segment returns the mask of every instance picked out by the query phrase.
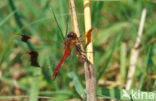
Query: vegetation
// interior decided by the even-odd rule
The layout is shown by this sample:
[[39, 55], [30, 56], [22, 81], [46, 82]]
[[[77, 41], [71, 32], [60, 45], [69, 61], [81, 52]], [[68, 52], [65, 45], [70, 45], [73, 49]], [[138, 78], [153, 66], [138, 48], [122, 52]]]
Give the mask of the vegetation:
[[[66, 38], [66, 26], [67, 22], [66, 17], [69, 13], [69, 3], [65, 0], [1, 0], [0, 3], [0, 99], [7, 99], [5, 100], [13, 99], [16, 101], [38, 101], [55, 101], [72, 100], [76, 101], [81, 99], [85, 99], [85, 81], [83, 64], [77, 59], [75, 51], [73, 49], [71, 56], [67, 58], [67, 59], [62, 66], [57, 76], [56, 80], [52, 80], [52, 74], [62, 57], [64, 51], [63, 46], [64, 38]], [[94, 59], [97, 82], [97, 95], [99, 99], [121, 99], [121, 94], [127, 79], [131, 49], [133, 48], [136, 41], [142, 11], [145, 7], [147, 10], [147, 14], [144, 26], [143, 35], [141, 41], [141, 46], [138, 61], [136, 65], [136, 70], [133, 78], [132, 89], [151, 92], [156, 90], [156, 44], [156, 13], [154, 12], [156, 4], [150, 0], [130, 0], [114, 1], [110, 2], [106, 1], [95, 1], [91, 0], [92, 20], [92, 26], [96, 28], [93, 32]], [[84, 27], [83, 4], [82, 0], [75, 0], [79, 26], [81, 34], [84, 34]], [[24, 53], [30, 50], [37, 50], [39, 54], [38, 60], [41, 67], [37, 68], [30, 65], [30, 57]], [[28, 44], [24, 43], [17, 34], [24, 34], [32, 37], [32, 41]], [[68, 32], [72, 31], [70, 15], [69, 17], [68, 24]], [[55, 16], [53, 15], [52, 10], [54, 11]]]

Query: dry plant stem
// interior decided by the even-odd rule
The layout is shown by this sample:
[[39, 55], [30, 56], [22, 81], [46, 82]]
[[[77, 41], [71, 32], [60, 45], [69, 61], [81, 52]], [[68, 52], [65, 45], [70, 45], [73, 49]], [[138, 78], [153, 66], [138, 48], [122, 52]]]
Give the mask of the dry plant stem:
[[[90, 4], [90, 0], [83, 0], [84, 10], [84, 16], [85, 28], [85, 32], [86, 32], [91, 29], [92, 25], [91, 24], [91, 15]], [[94, 64], [93, 53], [93, 45], [92, 38], [91, 36], [91, 41], [89, 45], [88, 44], [86, 51], [87, 49], [87, 57], [92, 64]]]
[[141, 17], [140, 25], [139, 26], [138, 35], [136, 39], [136, 42], [132, 50], [131, 51], [130, 60], [130, 64], [129, 68], [127, 81], [125, 87], [128, 91], [130, 89], [132, 84], [133, 78], [135, 72], [136, 66], [137, 61], [138, 63], [138, 58], [140, 51], [141, 42], [141, 38], [143, 33], [143, 29], [146, 16], [146, 9], [143, 9]]
[[69, 0], [70, 8], [71, 15], [72, 23], [73, 32], [75, 32], [79, 38], [80, 34], [78, 23], [77, 18], [77, 17], [76, 13], [74, 0]]
[[[70, 10], [72, 22], [72, 26], [73, 32], [75, 32], [76, 33], [78, 37], [80, 37], [80, 33], [78, 24], [77, 17], [76, 13], [74, 0], [69, 0]], [[81, 43], [81, 48], [83, 52], [84, 50], [84, 49]]]
[[96, 92], [96, 81], [94, 67], [92, 64], [85, 62], [84, 66], [85, 68], [85, 72], [86, 86], [87, 100], [88, 101], [97, 101]]
[[[88, 101], [96, 101], [96, 82], [95, 77], [93, 64], [90, 62], [89, 61], [83, 52], [80, 53], [80, 54], [83, 60], [84, 64], [85, 74], [86, 84], [87, 100]], [[80, 33], [78, 25], [77, 17], [76, 13], [74, 0], [69, 0], [70, 6], [71, 16], [72, 22], [72, 26], [73, 30], [77, 35], [79, 38], [80, 34]], [[82, 51], [84, 50], [81, 43], [81, 49]], [[91, 29], [91, 26], [90, 27]]]
[[[95, 101], [97, 100], [96, 95], [96, 81], [94, 68], [93, 63], [94, 65], [93, 54], [93, 47], [92, 38], [91, 36], [91, 41], [87, 47], [87, 57], [91, 64], [85, 63], [85, 69], [86, 75], [85, 73], [86, 83], [86, 87], [87, 97], [87, 101]], [[83, 0], [84, 12], [84, 16], [85, 28], [85, 32], [86, 32], [91, 29], [92, 25], [91, 24], [91, 13], [90, 4], [90, 0]], [[91, 76], [89, 75], [90, 73], [91, 75]]]

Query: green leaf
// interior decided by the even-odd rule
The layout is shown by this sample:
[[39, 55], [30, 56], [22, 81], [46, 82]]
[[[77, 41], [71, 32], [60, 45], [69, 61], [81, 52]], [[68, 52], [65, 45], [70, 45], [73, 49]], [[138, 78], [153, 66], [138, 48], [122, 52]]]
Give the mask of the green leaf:
[[39, 69], [38, 68], [34, 68], [33, 76], [33, 80], [30, 90], [30, 97], [29, 101], [38, 101], [39, 89], [39, 83], [40, 83], [39, 79], [39, 75], [38, 75], [39, 73]]
[[119, 22], [121, 23], [117, 23], [112, 25], [107, 28], [103, 29], [104, 30], [97, 32], [100, 34], [96, 34], [96, 40], [95, 44], [98, 45], [102, 44], [106, 39], [114, 34], [116, 34], [123, 30], [125, 28], [130, 26], [131, 25], [127, 22]]
[[150, 51], [148, 56], [146, 68], [145, 68], [143, 73], [142, 74], [139, 86], [139, 90], [141, 90], [143, 86], [144, 80], [148, 72], [150, 65], [152, 61], [153, 51], [153, 44], [150, 48]]
[[5, 56], [7, 53], [13, 42], [14, 38], [11, 38], [7, 44], [3, 51], [0, 55], [0, 65], [1, 65], [3, 61]]
[[1, 21], [0, 22], [0, 26], [1, 26], [10, 18], [14, 15], [17, 10], [10, 13], [10, 14]]
[[156, 3], [154, 1], [148, 0], [140, 0], [142, 1], [149, 4], [153, 6], [156, 6]]
[[65, 39], [63, 33], [63, 32], [59, 24], [54, 11], [52, 10], [54, 9], [51, 9], [56, 23], [57, 23], [57, 25], [61, 33], [61, 37], [63, 41]]
[[103, 74], [106, 69], [107, 69], [110, 62], [112, 58], [114, 52], [117, 46], [118, 46], [122, 36], [122, 34], [120, 34], [117, 39], [118, 40], [114, 41], [113, 47], [110, 53], [106, 63], [104, 66], [105, 67], [101, 67], [103, 68], [101, 69], [99, 74], [97, 78], [97, 82]]
[[76, 91], [79, 95], [80, 97], [84, 99], [85, 97], [85, 90], [77, 76], [74, 72], [70, 72], [72, 73], [68, 73], [68, 75], [72, 80], [72, 82], [74, 86]]

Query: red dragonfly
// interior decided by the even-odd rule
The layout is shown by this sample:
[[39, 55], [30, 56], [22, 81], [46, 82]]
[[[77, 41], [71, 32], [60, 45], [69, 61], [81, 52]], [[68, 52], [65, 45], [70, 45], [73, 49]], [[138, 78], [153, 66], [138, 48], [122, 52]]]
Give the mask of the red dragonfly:
[[[58, 73], [61, 66], [64, 61], [70, 54], [73, 48], [75, 47], [77, 52], [76, 52], [79, 59], [80, 59], [81, 56], [78, 55], [81, 55], [82, 50], [80, 46], [81, 43], [80, 42], [81, 39], [75, 34], [77, 33], [71, 32], [67, 35], [67, 38], [64, 43], [64, 54], [60, 62], [56, 68], [53, 74], [53, 79], [55, 79], [57, 74]], [[36, 67], [40, 67], [38, 61], [37, 62], [38, 58], [37, 60], [38, 56], [38, 53], [35, 51], [29, 51], [24, 54], [29, 54], [30, 56], [31, 65]], [[86, 49], [87, 45], [91, 42], [91, 33], [94, 28], [93, 26], [87, 33], [86, 31], [86, 35], [85, 33], [87, 41], [85, 47]], [[32, 37], [25, 35], [19, 35], [22, 36], [21, 40], [26, 43], [28, 42], [28, 40]]]
[[[73, 48], [76, 47], [76, 51], [81, 51], [82, 51], [80, 47], [80, 43], [81, 45], [80, 40], [77, 36], [76, 33], [72, 32], [71, 32], [67, 35], [67, 39], [64, 43], [64, 53], [63, 57], [58, 65], [55, 70], [53, 74], [53, 79], [55, 79], [58, 72], [63, 62], [70, 54]], [[87, 46], [91, 41], [91, 33], [94, 28], [92, 28], [86, 33], [87, 41], [85, 47], [87, 47]], [[77, 52], [79, 53], [81, 52]], [[78, 55], [80, 54], [76, 54]]]

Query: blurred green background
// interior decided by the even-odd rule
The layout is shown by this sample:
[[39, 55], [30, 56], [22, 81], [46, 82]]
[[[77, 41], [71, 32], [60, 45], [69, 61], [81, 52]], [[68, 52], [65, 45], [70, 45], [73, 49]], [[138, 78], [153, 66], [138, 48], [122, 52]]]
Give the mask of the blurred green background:
[[[67, 22], [66, 18], [68, 14], [69, 16], [68, 26], [69, 24], [68, 32], [72, 31], [68, 0], [0, 0], [0, 99], [5, 101], [14, 98], [15, 101], [28, 101], [62, 101], [67, 100], [74, 101], [78, 101], [85, 97], [85, 92], [84, 90], [85, 86], [84, 71], [83, 64], [79, 62], [75, 54], [75, 50], [73, 50], [71, 56], [66, 59], [57, 76], [56, 80], [52, 80], [52, 74], [64, 54], [63, 45], [64, 40], [62, 36], [66, 37], [66, 26]], [[100, 2], [91, 0], [92, 20], [92, 26], [96, 28], [93, 32], [94, 62], [97, 80], [97, 88], [124, 88], [125, 82], [127, 77], [130, 55], [130, 51], [133, 47], [135, 43], [138, 31], [138, 28], [143, 8], [147, 8], [147, 15], [144, 27], [143, 36], [141, 42], [141, 49], [136, 67], [132, 88], [147, 91], [152, 91], [156, 90], [156, 44], [156, 20], [155, 3], [148, 0], [136, 0], [108, 1]], [[84, 34], [84, 25], [83, 4], [83, 0], [75, 0], [75, 2], [79, 25], [81, 34]], [[37, 50], [39, 54], [38, 60], [41, 67], [37, 68], [30, 65], [30, 57], [24, 53], [30, 49]], [[31, 36], [33, 40], [28, 44], [24, 43], [17, 34], [25, 34]], [[55, 12], [56, 20], [53, 14], [52, 10]]]

